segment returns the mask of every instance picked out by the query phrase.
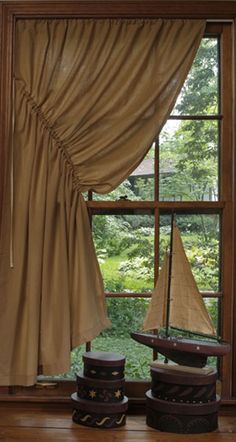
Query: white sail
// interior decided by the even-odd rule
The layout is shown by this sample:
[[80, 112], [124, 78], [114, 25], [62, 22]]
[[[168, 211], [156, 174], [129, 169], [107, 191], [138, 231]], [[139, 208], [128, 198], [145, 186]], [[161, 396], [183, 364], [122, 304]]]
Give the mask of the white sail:
[[[169, 325], [178, 328], [193, 332], [211, 335], [216, 335], [216, 332], [201, 295], [198, 289], [192, 273], [191, 268], [185, 253], [179, 231], [174, 222], [173, 231], [172, 262], [170, 292], [170, 310]], [[166, 324], [167, 299], [168, 295], [168, 285], [169, 257], [166, 255], [157, 283], [153, 292], [152, 297], [143, 325], [143, 330], [149, 330], [158, 329]]]
[[173, 234], [172, 269], [170, 300], [170, 326], [176, 327], [194, 332], [212, 335], [216, 335], [216, 331], [207, 311], [205, 304], [194, 279], [189, 262], [186, 256], [183, 246], [179, 230], [174, 223]]

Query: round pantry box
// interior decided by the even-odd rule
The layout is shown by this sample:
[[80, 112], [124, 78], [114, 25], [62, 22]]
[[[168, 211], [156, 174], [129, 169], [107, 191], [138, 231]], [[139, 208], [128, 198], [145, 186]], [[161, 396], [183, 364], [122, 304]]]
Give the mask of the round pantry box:
[[86, 352], [83, 356], [84, 368], [83, 372], [77, 375], [77, 392], [71, 396], [73, 404], [73, 411], [72, 418], [75, 423], [91, 427], [102, 428], [115, 428], [125, 425], [126, 421], [126, 411], [128, 407], [128, 399], [124, 394], [125, 384], [124, 373], [125, 357], [117, 353], [107, 352]]
[[177, 433], [201, 433], [210, 432], [216, 430], [218, 425], [218, 411], [220, 399], [216, 395], [216, 400], [206, 403], [181, 403], [159, 399], [153, 396], [153, 395], [150, 389], [146, 394], [146, 402], [147, 416], [146, 421], [148, 426], [155, 428], [162, 431]]
[[78, 397], [82, 399], [91, 400], [94, 402], [121, 402], [124, 398], [125, 383], [125, 379], [106, 380], [102, 379], [89, 378], [84, 376], [81, 372], [77, 376], [77, 393]]
[[125, 357], [121, 354], [109, 352], [87, 352], [83, 354], [84, 370], [84, 374], [86, 377], [100, 379], [110, 380], [123, 379], [124, 375]]
[[212, 372], [208, 374], [202, 374], [172, 371], [167, 369], [156, 368], [151, 368], [151, 390], [154, 397], [161, 400], [182, 403], [206, 403], [216, 401], [216, 381], [218, 376], [216, 370], [212, 370]]
[[93, 402], [90, 400], [86, 400], [80, 399], [75, 392], [71, 397], [73, 404], [73, 413], [72, 418], [75, 423], [91, 427], [101, 428], [104, 429], [120, 427], [126, 424], [126, 411], [128, 407], [128, 398], [124, 396], [123, 400], [117, 403], [109, 403]]

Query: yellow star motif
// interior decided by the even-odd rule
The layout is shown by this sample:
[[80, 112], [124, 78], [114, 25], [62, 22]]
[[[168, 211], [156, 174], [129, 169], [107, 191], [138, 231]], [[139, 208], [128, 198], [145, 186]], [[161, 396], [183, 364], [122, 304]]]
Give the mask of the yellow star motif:
[[96, 391], [92, 390], [90, 390], [89, 393], [89, 395], [92, 399], [96, 397]]
[[121, 395], [121, 391], [119, 390], [118, 389], [115, 393], [115, 397], [118, 399], [119, 399]]

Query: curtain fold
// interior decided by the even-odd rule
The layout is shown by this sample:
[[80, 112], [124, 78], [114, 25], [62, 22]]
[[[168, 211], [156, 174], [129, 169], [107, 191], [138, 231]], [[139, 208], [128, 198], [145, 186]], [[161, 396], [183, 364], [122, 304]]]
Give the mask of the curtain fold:
[[[71, 349], [97, 336], [109, 323], [106, 313], [103, 284], [92, 239], [86, 206], [81, 192], [89, 189], [101, 193], [109, 192], [122, 182], [140, 163], [165, 122], [174, 104], [197, 50], [205, 28], [205, 21], [173, 20], [18, 19], [16, 25], [14, 79], [14, 108], [15, 124], [13, 136], [13, 163], [9, 157], [8, 180], [4, 189], [4, 205], [0, 243], [0, 295], [1, 299], [0, 326], [1, 351], [0, 360], [0, 385], [32, 385], [40, 369], [46, 375], [69, 371]], [[10, 242], [13, 244], [13, 268], [9, 267]], [[11, 170], [14, 177], [12, 190], [10, 181]], [[13, 211], [10, 202], [11, 189], [12, 193]]]

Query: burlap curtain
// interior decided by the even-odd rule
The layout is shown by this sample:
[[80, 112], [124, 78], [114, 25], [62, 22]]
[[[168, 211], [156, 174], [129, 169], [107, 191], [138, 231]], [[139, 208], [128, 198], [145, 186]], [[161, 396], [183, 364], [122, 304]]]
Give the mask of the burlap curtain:
[[109, 192], [128, 176], [143, 158], [170, 112], [196, 53], [205, 25], [203, 21], [178, 20], [133, 20], [23, 19], [16, 23], [13, 108], [14, 112], [13, 140], [4, 192], [4, 204], [0, 248], [1, 257], [0, 278], [1, 310], [0, 333], [1, 344], [0, 361], [0, 385], [12, 384], [29, 385], [34, 383], [39, 369], [46, 375], [68, 371], [70, 364], [70, 349], [95, 337], [109, 324], [106, 314], [103, 285], [92, 241], [86, 207], [81, 192], [90, 189], [102, 193]]

